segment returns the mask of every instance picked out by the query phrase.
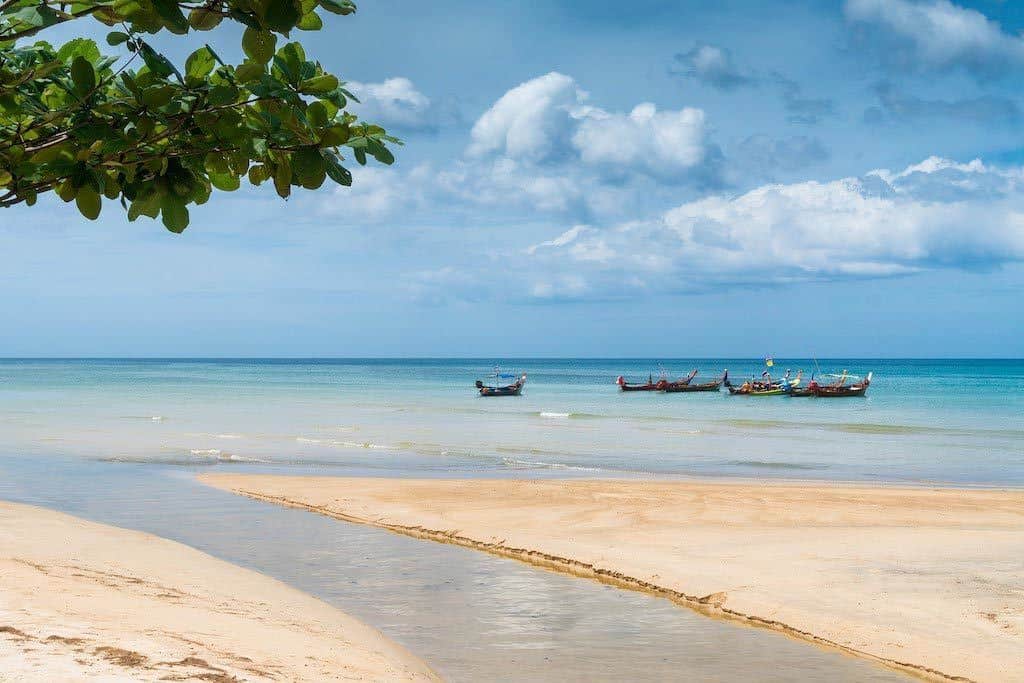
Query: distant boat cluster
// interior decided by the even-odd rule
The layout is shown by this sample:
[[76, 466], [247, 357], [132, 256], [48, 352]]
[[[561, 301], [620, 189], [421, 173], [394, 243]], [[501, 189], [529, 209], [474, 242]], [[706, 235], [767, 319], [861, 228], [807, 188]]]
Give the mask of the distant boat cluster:
[[[865, 377], [854, 376], [843, 370], [841, 374], [822, 374], [820, 382], [813, 374], [808, 384], [803, 384], [803, 370], [799, 370], [794, 377], [789, 369], [780, 379], [773, 379], [770, 370], [774, 363], [769, 357], [766, 361], [767, 368], [759, 378], [752, 377], [737, 385], [730, 381], [728, 370], [724, 371], [720, 378], [704, 382], [693, 382], [699, 372], [695, 369], [688, 376], [675, 380], [669, 380], [663, 370], [656, 381], [652, 372], [646, 381], [630, 382], [620, 375], [615, 382], [623, 392], [657, 391], [665, 393], [720, 392], [724, 385], [730, 396], [760, 396], [819, 397], [824, 398], [865, 396], [872, 379], [870, 371]], [[502, 374], [497, 368], [493, 376], [495, 382], [491, 385], [478, 380], [475, 385], [481, 397], [521, 396], [527, 378], [525, 373]], [[510, 380], [506, 385], [501, 382]]]
[[767, 369], [760, 378], [752, 377], [737, 385], [730, 381], [728, 371], [724, 371], [720, 379], [702, 383], [692, 383], [698, 372], [694, 370], [687, 377], [670, 381], [663, 373], [656, 382], [652, 374], [646, 382], [630, 383], [622, 376], [617, 377], [616, 384], [624, 391], [658, 391], [668, 393], [703, 392], [719, 392], [723, 385], [731, 396], [843, 397], [864, 397], [872, 380], [872, 372], [862, 378], [851, 375], [846, 371], [836, 375], [829, 374], [823, 375], [824, 380], [820, 381], [813, 376], [807, 384], [803, 385], [803, 370], [798, 371], [794, 378], [788, 369], [782, 378], [773, 379]]

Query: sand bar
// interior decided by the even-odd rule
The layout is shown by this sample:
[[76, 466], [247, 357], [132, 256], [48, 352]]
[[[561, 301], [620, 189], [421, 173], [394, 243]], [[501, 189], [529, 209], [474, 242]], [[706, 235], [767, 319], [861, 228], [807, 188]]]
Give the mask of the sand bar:
[[753, 484], [627, 481], [419, 480], [208, 474], [200, 478], [208, 484], [250, 496], [388, 528], [403, 533], [469, 546], [560, 570], [657, 593], [715, 615], [777, 629], [906, 668], [928, 677], [985, 681], [1024, 681], [1024, 491], [871, 487], [825, 484]]
[[0, 502], [0, 680], [37, 681], [77, 680], [128, 681], [187, 680], [230, 681], [437, 680], [426, 665], [381, 634], [323, 602], [265, 576], [216, 559], [183, 545], [143, 533], [97, 524], [41, 508]]

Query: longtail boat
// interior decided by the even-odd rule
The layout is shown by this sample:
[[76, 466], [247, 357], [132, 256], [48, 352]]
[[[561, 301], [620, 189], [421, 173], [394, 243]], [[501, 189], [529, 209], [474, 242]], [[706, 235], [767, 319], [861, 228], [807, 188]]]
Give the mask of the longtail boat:
[[528, 376], [524, 373], [520, 374], [503, 374], [496, 371], [494, 377], [498, 380], [503, 380], [514, 379], [512, 383], [505, 385], [485, 385], [483, 381], [477, 380], [475, 384], [480, 396], [485, 397], [514, 396], [520, 396]]
[[749, 379], [741, 385], [737, 386], [729, 382], [727, 370], [723, 378], [723, 382], [731, 395], [758, 396], [776, 396], [789, 394], [795, 387], [799, 386], [803, 371], [798, 371], [796, 379], [790, 380], [790, 371], [787, 371], [782, 380], [773, 381], [768, 372], [762, 374], [762, 380]]
[[861, 397], [866, 396], [866, 392], [871, 382], [873, 373], [869, 372], [867, 376], [851, 384], [846, 384], [846, 381], [851, 378], [845, 370], [840, 377], [833, 383], [826, 385], [819, 385], [815, 387], [815, 396], [820, 397]]
[[807, 385], [803, 387], [792, 387], [788, 395], [791, 397], [812, 397], [816, 395], [815, 392], [819, 386], [816, 381], [812, 378], [811, 382]]
[[707, 392], [718, 392], [727, 377], [727, 371], [721, 379], [703, 383], [693, 384], [689, 381], [684, 384], [679, 383], [667, 386], [662, 390], [667, 393]]
[[665, 391], [670, 388], [684, 386], [688, 385], [697, 374], [697, 370], [693, 370], [688, 377], [673, 381], [667, 380], [663, 372], [658, 381], [654, 381], [653, 375], [650, 375], [646, 383], [630, 383], [621, 375], [616, 379], [616, 383], [622, 391]]

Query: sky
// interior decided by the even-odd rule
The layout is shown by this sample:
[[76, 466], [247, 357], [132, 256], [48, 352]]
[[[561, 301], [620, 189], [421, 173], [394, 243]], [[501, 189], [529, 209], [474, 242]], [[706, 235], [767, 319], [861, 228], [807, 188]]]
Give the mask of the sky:
[[[344, 79], [362, 101], [353, 111], [403, 139], [396, 165], [356, 168], [353, 188], [328, 186], [281, 201], [269, 186], [213, 195], [180, 236], [145, 218], [130, 224], [117, 203], [107, 203], [99, 220], [91, 223], [55, 197], [0, 213], [0, 356], [563, 357], [1023, 357], [1024, 349], [1024, 3], [1001, 0], [866, 0], [569, 2], [363, 0], [353, 17], [326, 16], [324, 31], [299, 35], [309, 54]], [[161, 38], [160, 45], [178, 59], [208, 40], [224, 58], [240, 59], [239, 30], [230, 27], [208, 34]], [[62, 26], [46, 37], [56, 43], [73, 35]]]

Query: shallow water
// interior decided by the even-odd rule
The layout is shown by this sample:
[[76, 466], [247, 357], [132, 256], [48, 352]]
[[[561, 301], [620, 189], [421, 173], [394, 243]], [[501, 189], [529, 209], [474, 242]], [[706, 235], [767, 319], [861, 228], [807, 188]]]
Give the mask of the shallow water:
[[301, 511], [266, 504], [202, 486], [193, 480], [194, 471], [180, 466], [100, 463], [54, 456], [49, 459], [10, 457], [0, 459], [0, 498], [42, 505], [105, 523], [142, 530], [179, 541], [226, 560], [271, 575], [340, 607], [410, 648], [451, 681], [611, 681], [634, 680], [767, 681], [901, 681], [908, 677], [851, 657], [822, 649], [770, 632], [713, 620], [660, 599], [550, 572], [466, 549], [410, 538]]
[[[612, 383], [619, 373], [638, 380], [660, 371], [656, 360], [519, 360], [504, 367], [530, 373], [524, 397], [482, 400], [471, 385], [492, 370], [491, 360], [194, 361], [184, 360], [42, 361], [0, 360], [0, 450], [46, 457], [54, 453], [106, 460], [243, 466], [251, 462], [417, 470], [425, 473], [478, 472], [613, 475], [636, 473], [927, 482], [979, 485], [1024, 485], [1024, 360], [818, 360], [823, 371], [875, 372], [868, 398], [841, 399], [729, 397], [725, 394], [622, 394]], [[704, 380], [728, 370], [737, 381], [764, 370], [761, 361], [737, 359], [684, 359], [663, 362], [672, 377], [698, 367]], [[816, 361], [777, 359], [774, 370], [816, 370]]]

